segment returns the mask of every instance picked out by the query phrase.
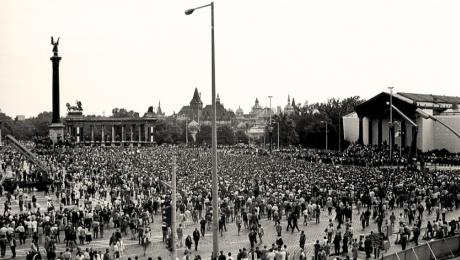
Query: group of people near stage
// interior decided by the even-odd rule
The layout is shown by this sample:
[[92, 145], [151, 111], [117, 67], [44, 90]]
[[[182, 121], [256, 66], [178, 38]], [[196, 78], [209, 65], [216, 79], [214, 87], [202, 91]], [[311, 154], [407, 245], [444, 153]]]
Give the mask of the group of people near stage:
[[[247, 246], [238, 252], [222, 252], [220, 259], [243, 259], [252, 252], [264, 260], [274, 257], [308, 257], [307, 243], [312, 243], [314, 255], [319, 259], [334, 254], [346, 254], [355, 259], [360, 251], [377, 256], [388, 246], [387, 238], [398, 232], [398, 243], [403, 248], [410, 243], [418, 243], [418, 239], [444, 237], [456, 234], [459, 221], [448, 218], [449, 214], [460, 205], [459, 171], [419, 172], [402, 168], [384, 168], [324, 163], [305, 159], [298, 150], [270, 155], [262, 155], [247, 148], [222, 147], [218, 153], [219, 193], [219, 235], [225, 237], [229, 225], [235, 225], [239, 233], [247, 238]], [[49, 174], [53, 182], [46, 191], [47, 205], [36, 205], [37, 194], [16, 190], [6, 195], [4, 214], [0, 223], [0, 248], [9, 247], [15, 241], [29, 243], [31, 255], [46, 253], [48, 258], [64, 258], [69, 254], [77, 255], [82, 259], [123, 258], [126, 239], [135, 239], [148, 252], [154, 225], [161, 226], [164, 243], [170, 246], [172, 229], [154, 218], [161, 215], [170, 192], [164, 184], [169, 182], [172, 156], [177, 156], [177, 183], [179, 192], [177, 206], [177, 221], [180, 226], [175, 231], [178, 245], [183, 245], [185, 258], [192, 259], [204, 253], [200, 249], [202, 238], [210, 229], [212, 220], [211, 167], [212, 157], [208, 148], [187, 148], [175, 146], [156, 146], [152, 147], [62, 147], [55, 150], [37, 151], [39, 159], [51, 169]], [[1, 149], [1, 169], [28, 179], [37, 169], [16, 151], [7, 146]], [[92, 240], [109, 236], [109, 251], [91, 249]], [[324, 226], [324, 236], [314, 237], [307, 232], [312, 224]], [[275, 226], [276, 234], [269, 238], [265, 233], [267, 220]], [[287, 244], [287, 236], [299, 236], [299, 243]], [[65, 244], [69, 253], [56, 251], [56, 244]], [[353, 219], [360, 219], [362, 231], [353, 226]], [[359, 158], [357, 150], [353, 150], [347, 160]], [[20, 204], [18, 212], [11, 209], [14, 203]], [[3, 241], [1, 228], [9, 230]], [[433, 222], [422, 222], [428, 216], [432, 216]], [[375, 222], [376, 228], [370, 228]]]

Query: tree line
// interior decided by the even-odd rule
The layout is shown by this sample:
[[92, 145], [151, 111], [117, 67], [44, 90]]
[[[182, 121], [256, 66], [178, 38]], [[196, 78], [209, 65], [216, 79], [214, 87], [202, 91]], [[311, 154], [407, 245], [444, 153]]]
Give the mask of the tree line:
[[[271, 127], [267, 120], [265, 130], [261, 138], [255, 140], [248, 137], [247, 130], [228, 125], [218, 125], [217, 132], [218, 145], [233, 145], [239, 143], [270, 144], [271, 139], [273, 147], [277, 147], [278, 137], [281, 148], [292, 145], [313, 148], [325, 148], [326, 122], [328, 130], [328, 149], [339, 149], [339, 139], [342, 140], [342, 149], [347, 146], [343, 139], [342, 121], [341, 117], [354, 111], [354, 107], [365, 101], [358, 96], [341, 99], [331, 98], [325, 102], [297, 104], [293, 101], [294, 112], [289, 114], [277, 114], [272, 117]], [[157, 122], [154, 127], [154, 139], [159, 144], [172, 144], [185, 143], [186, 138], [191, 143], [202, 145], [211, 145], [211, 125], [201, 124], [194, 140], [190, 132], [185, 129], [186, 122], [167, 118]], [[48, 127], [51, 122], [52, 112], [42, 112], [36, 116], [22, 120], [13, 119], [5, 114], [0, 112], [0, 120], [3, 134], [11, 134], [21, 140], [31, 140], [37, 136], [43, 137], [48, 135]], [[122, 108], [113, 108], [111, 118], [128, 117], [139, 118], [139, 113]], [[95, 115], [88, 115], [85, 117], [99, 117]]]

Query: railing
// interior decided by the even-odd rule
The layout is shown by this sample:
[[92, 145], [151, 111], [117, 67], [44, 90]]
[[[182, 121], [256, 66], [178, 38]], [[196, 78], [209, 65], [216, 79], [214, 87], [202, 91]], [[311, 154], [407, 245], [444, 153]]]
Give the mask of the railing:
[[460, 254], [460, 235], [455, 236], [431, 241], [424, 244], [398, 252], [384, 256], [382, 259], [385, 260], [433, 260], [453, 258]]

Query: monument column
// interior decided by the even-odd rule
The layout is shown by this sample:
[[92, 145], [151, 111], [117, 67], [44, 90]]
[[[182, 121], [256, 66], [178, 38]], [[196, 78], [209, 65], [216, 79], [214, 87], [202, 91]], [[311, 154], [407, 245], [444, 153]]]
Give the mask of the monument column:
[[58, 55], [58, 49], [59, 39], [55, 42], [52, 36], [51, 39], [51, 43], [53, 46], [53, 51], [54, 55], [50, 59], [52, 62], [52, 121], [49, 127], [49, 137], [55, 145], [59, 140], [63, 141], [64, 133], [64, 126], [60, 120], [60, 102], [59, 79], [59, 63], [61, 59]]
[[148, 140], [148, 125], [146, 124], [144, 124], [144, 133], [145, 135], [144, 142], [148, 142], [149, 138]]
[[363, 117], [359, 117], [359, 129], [358, 144], [361, 144], [362, 146], [363, 142]]
[[114, 125], [110, 126], [112, 127], [111, 132], [112, 132], [111, 135], [111, 146], [115, 146], [115, 129]]

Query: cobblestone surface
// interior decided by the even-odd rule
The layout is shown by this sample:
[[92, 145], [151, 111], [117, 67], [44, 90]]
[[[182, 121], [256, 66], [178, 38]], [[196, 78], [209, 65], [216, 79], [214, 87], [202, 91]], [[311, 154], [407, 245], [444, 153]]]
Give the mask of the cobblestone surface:
[[[147, 257], [156, 257], [160, 256], [164, 259], [171, 259], [171, 255], [162, 241], [161, 226], [161, 220], [159, 215], [157, 215], [153, 224], [151, 224], [152, 232], [152, 242], [147, 248], [145, 257], [144, 258], [143, 247], [137, 244], [137, 240], [131, 240], [129, 235], [124, 238], [126, 249], [121, 259], [133, 258], [138, 255], [140, 259], [147, 259]], [[227, 232], [223, 232], [223, 236], [219, 236], [219, 247], [225, 254], [231, 252], [235, 259], [239, 249], [245, 248], [249, 250], [250, 246], [248, 236], [248, 231], [243, 228], [239, 236], [237, 233], [236, 223], [232, 223], [227, 223]], [[303, 220], [299, 220], [299, 226], [300, 230], [304, 230], [307, 236], [306, 248], [305, 249], [308, 256], [313, 256], [313, 245], [316, 240], [322, 240], [325, 234], [324, 230], [330, 218], [334, 219], [335, 214], [328, 216], [326, 211], [322, 211], [319, 225], [312, 221], [308, 222], [307, 226], [302, 225]], [[288, 245], [288, 249], [291, 259], [299, 254], [299, 240], [300, 232], [296, 231], [292, 232], [285, 229], [287, 224], [284, 218], [281, 222], [283, 228], [282, 237], [284, 242]], [[276, 234], [274, 223], [263, 217], [260, 222], [264, 228], [264, 235], [262, 243], [258, 245], [261, 249], [265, 244], [268, 248], [275, 242]], [[199, 244], [198, 251], [193, 251], [193, 255], [200, 255], [205, 259], [209, 259], [212, 251], [212, 232], [207, 230], [204, 238], [200, 239]], [[355, 238], [362, 234], [367, 234], [371, 231], [377, 230], [377, 225], [371, 221], [370, 226], [363, 230], [359, 218], [359, 214], [354, 208], [352, 225]], [[105, 230], [103, 239], [97, 239], [89, 244], [83, 246], [84, 248], [89, 247], [102, 251], [108, 248], [108, 240], [113, 229], [113, 227]], [[24, 259], [30, 247], [30, 239], [28, 239], [25, 245], [18, 246], [17, 253], [18, 259]], [[199, 228], [199, 224], [189, 223], [184, 223], [184, 239], [189, 234], [191, 235], [195, 227]], [[401, 250], [401, 246], [393, 244], [396, 239], [396, 233], [390, 238], [391, 244], [390, 250], [383, 253], [386, 255]], [[455, 210], [447, 213], [447, 219], [458, 218], [460, 215], [460, 210]], [[435, 220], [435, 215], [428, 216], [425, 211], [422, 224], [422, 228], [426, 226], [427, 220]], [[38, 205], [46, 205], [46, 200], [44, 195], [41, 193], [36, 195], [38, 201]], [[182, 258], [184, 254], [184, 247], [177, 248], [177, 255]], [[57, 252], [65, 251], [65, 245], [61, 243], [57, 245]], [[19, 210], [17, 203], [13, 202], [12, 209], [13, 213], [18, 212]], [[12, 252], [8, 249], [5, 258], [9, 258]], [[398, 216], [402, 209], [395, 209], [395, 215]], [[1, 206], [5, 201], [5, 197], [0, 197]], [[361, 252], [359, 257], [364, 259], [364, 254]], [[408, 247], [415, 246], [411, 242]], [[422, 239], [419, 243], [426, 243]], [[424, 234], [424, 230], [422, 230], [422, 235]]]

